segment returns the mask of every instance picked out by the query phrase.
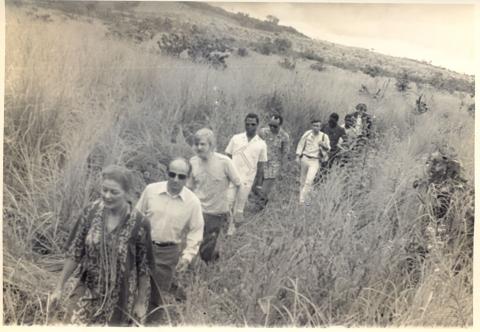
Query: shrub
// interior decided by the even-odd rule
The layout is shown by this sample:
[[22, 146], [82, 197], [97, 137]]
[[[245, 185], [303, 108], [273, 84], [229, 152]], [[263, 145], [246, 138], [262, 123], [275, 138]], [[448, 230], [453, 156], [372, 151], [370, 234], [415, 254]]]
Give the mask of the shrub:
[[254, 50], [261, 54], [265, 55], [276, 54], [287, 54], [292, 48], [292, 42], [285, 38], [275, 38], [273, 41], [268, 37], [262, 39], [256, 43], [254, 43]]
[[299, 56], [304, 58], [310, 60], [321, 62], [323, 63], [325, 59], [321, 56], [320, 56], [311, 49], [308, 49], [304, 51], [299, 53]]
[[172, 56], [179, 57], [187, 51], [189, 57], [195, 61], [202, 62], [206, 62], [217, 68], [226, 68], [225, 59], [229, 57], [230, 53], [228, 51], [231, 49], [226, 45], [225, 40], [216, 38], [217, 39], [209, 39], [200, 35], [193, 35], [191, 38], [182, 33], [168, 33], [162, 35], [161, 39], [158, 43], [159, 48], [168, 55]]
[[290, 70], [294, 70], [296, 67], [296, 61], [293, 59], [285, 57], [282, 61], [279, 62], [279, 65], [283, 68]]
[[248, 56], [248, 50], [245, 48], [238, 48], [237, 51], [237, 55], [241, 56], [242, 57]]
[[313, 70], [320, 71], [324, 71], [325, 69], [325, 67], [323, 61], [318, 61], [310, 65], [310, 68]]
[[410, 88], [409, 86], [410, 80], [408, 75], [406, 71], [403, 71], [400, 76], [400, 77], [397, 78], [396, 83], [395, 85], [398, 91], [403, 92], [409, 89]]
[[289, 40], [285, 38], [275, 38], [273, 42], [275, 47], [276, 53], [282, 54], [286, 53], [291, 50], [292, 46], [292, 42]]
[[382, 68], [376, 65], [372, 66], [370, 65], [366, 65], [365, 67], [361, 69], [362, 72], [372, 77], [375, 77], [381, 75], [383, 72]]

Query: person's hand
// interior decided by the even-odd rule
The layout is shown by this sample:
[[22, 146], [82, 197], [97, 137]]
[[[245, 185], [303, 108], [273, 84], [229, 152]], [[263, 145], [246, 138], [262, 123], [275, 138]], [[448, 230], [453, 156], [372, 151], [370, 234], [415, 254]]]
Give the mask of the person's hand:
[[182, 257], [178, 263], [176, 268], [177, 272], [182, 273], [186, 271], [189, 265], [189, 261], [183, 258]]
[[58, 308], [62, 295], [62, 289], [58, 288], [57, 288], [51, 293], [50, 298], [50, 310], [56, 310], [56, 308]]
[[147, 311], [147, 309], [145, 301], [142, 301], [137, 299], [135, 302], [133, 310], [134, 315], [139, 319], [140, 323], [144, 324], [143, 323], [143, 321]]
[[300, 157], [298, 156], [295, 158], [295, 162], [298, 164], [300, 164]]

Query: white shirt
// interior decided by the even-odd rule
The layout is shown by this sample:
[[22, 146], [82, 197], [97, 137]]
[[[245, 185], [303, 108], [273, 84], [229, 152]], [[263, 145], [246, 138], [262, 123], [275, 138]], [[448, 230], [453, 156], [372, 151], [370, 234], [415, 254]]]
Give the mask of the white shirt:
[[297, 146], [296, 155], [301, 156], [301, 155], [308, 156], [314, 158], [320, 158], [320, 153], [324, 157], [330, 149], [330, 141], [328, 135], [320, 131], [316, 136], [313, 132], [313, 130], [307, 130], [301, 138]]
[[257, 170], [257, 162], [267, 162], [267, 146], [264, 140], [262, 140], [257, 134], [249, 141], [245, 132], [243, 133], [237, 134], [232, 137], [225, 151], [228, 154], [232, 155], [233, 163], [237, 170], [241, 179], [243, 184], [253, 184]]
[[186, 230], [186, 246], [181, 257], [189, 261], [198, 253], [199, 246], [203, 239], [203, 233], [204, 223], [200, 201], [191, 190], [185, 187], [182, 190], [178, 195], [173, 196], [167, 192], [167, 181], [150, 184], [146, 187], [137, 203], [136, 208], [146, 216], [150, 220], [151, 226], [151, 235], [152, 241], [159, 242], [174, 242], [178, 244], [182, 243], [182, 235]]

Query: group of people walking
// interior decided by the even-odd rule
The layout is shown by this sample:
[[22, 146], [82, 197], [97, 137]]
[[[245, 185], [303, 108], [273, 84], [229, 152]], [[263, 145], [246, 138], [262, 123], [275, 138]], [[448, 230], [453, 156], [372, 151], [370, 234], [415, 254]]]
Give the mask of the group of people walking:
[[[56, 306], [64, 294], [66, 282], [75, 273], [78, 282], [71, 296], [70, 322], [91, 325], [128, 325], [135, 321], [158, 323], [163, 303], [161, 294], [170, 291], [175, 285], [175, 273], [185, 272], [197, 254], [207, 265], [219, 259], [216, 243], [220, 232], [228, 227], [227, 234], [233, 235], [236, 227], [243, 223], [245, 206], [252, 188], [267, 202], [275, 182], [282, 175], [289, 154], [290, 136], [282, 127], [283, 119], [280, 114], [271, 115], [267, 127], [259, 129], [259, 116], [250, 112], [245, 119], [245, 132], [232, 136], [223, 154], [216, 152], [216, 140], [213, 131], [207, 128], [200, 129], [195, 133], [193, 149], [196, 155], [189, 160], [180, 157], [172, 160], [167, 169], [168, 180], [147, 185], [137, 202], [134, 206], [130, 194], [132, 187], [132, 176], [129, 170], [121, 166], [111, 165], [102, 170], [101, 198], [85, 208], [71, 231], [66, 247], [66, 258], [61, 277], [51, 297], [51, 303]], [[307, 204], [315, 176], [320, 167], [328, 168], [341, 158], [341, 152], [350, 149], [358, 138], [369, 134], [372, 122], [364, 104], [358, 104], [355, 113], [347, 115], [343, 126], [338, 125], [339, 116], [335, 113], [331, 114], [328, 122], [322, 126], [318, 119], [311, 119], [311, 129], [303, 134], [295, 150], [296, 160], [300, 165], [300, 204]]]

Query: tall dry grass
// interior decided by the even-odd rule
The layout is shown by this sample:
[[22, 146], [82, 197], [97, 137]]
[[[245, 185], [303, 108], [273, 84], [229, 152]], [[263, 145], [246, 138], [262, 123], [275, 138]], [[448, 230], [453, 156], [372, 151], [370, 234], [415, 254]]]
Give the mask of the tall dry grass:
[[[242, 131], [243, 116], [251, 111], [266, 115], [260, 108], [266, 99], [279, 95], [284, 107], [285, 125], [295, 143], [314, 115], [326, 119], [331, 112], [338, 112], [342, 117], [359, 102], [366, 102], [376, 118], [377, 139], [349, 170], [335, 169], [315, 189], [312, 206], [305, 210], [297, 206], [298, 168], [293, 162], [276, 189], [274, 198], [263, 212], [251, 216], [234, 237], [218, 241], [222, 254], [219, 264], [207, 268], [199, 262], [181, 280], [189, 298], [182, 305], [171, 300], [168, 319], [171, 324], [294, 326], [383, 326], [418, 325], [463, 326], [472, 324], [472, 264], [453, 274], [454, 251], [437, 248], [423, 261], [406, 250], [423, 220], [412, 182], [422, 171], [424, 155], [433, 149], [432, 143], [447, 143], [454, 147], [465, 166], [467, 178], [473, 181], [473, 123], [466, 113], [459, 112], [460, 100], [457, 96], [438, 92], [427, 87], [405, 94], [398, 93], [390, 85], [383, 99], [376, 100], [357, 94], [361, 85], [382, 86], [385, 78], [376, 78], [331, 67], [322, 72], [308, 70], [309, 63], [298, 63], [295, 72], [280, 68], [275, 58], [256, 55], [231, 59], [226, 70], [216, 71], [206, 66], [167, 58], [137, 49], [131, 44], [105, 39], [102, 25], [52, 17], [53, 22], [33, 20], [20, 9], [7, 6], [4, 189], [4, 318], [6, 324], [50, 324], [60, 318], [48, 311], [48, 295], [59, 275], [63, 242], [70, 226], [86, 203], [97, 194], [98, 170], [108, 163], [128, 164], [136, 173], [140, 191], [145, 182], [141, 175], [142, 164], [150, 160], [164, 164], [174, 155], [190, 156], [192, 152], [188, 143], [195, 129], [208, 125], [218, 134], [218, 147], [221, 152], [233, 134]], [[420, 116], [413, 113], [417, 91], [429, 94], [432, 111]], [[417, 264], [414, 270], [406, 268], [412, 260]]]

